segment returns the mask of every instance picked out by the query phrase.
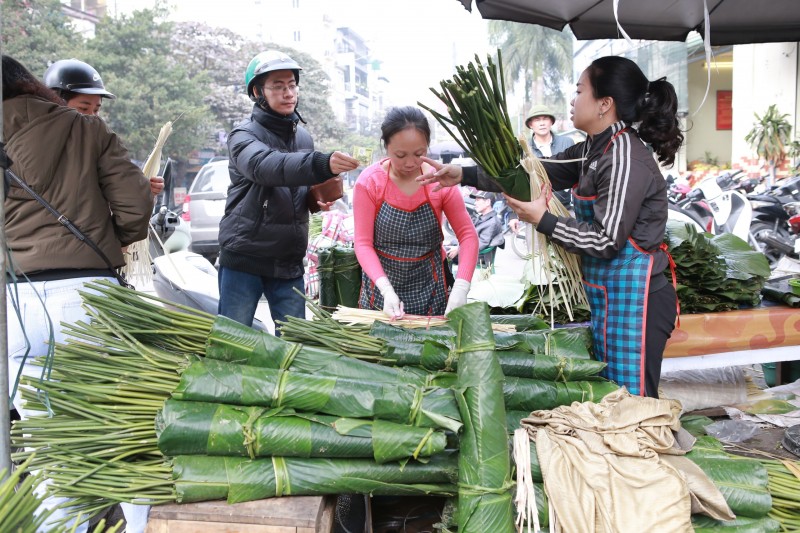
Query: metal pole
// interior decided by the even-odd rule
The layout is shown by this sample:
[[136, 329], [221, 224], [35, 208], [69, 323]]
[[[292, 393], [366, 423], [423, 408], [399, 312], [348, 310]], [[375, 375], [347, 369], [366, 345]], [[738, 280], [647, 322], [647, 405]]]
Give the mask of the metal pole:
[[[3, 138], [3, 125], [0, 121], [0, 174], [3, 178], [0, 182], [0, 188], [3, 194], [0, 200], [0, 272], [3, 276], [2, 289], [0, 293], [0, 472], [5, 471], [4, 476], [0, 477], [0, 482], [4, 481], [11, 473], [10, 442], [10, 422], [8, 348], [7, 329], [5, 273], [6, 269], [6, 241], [4, 228], [5, 220], [4, 204], [5, 194], [5, 158]], [[0, 94], [2, 91], [2, 66], [0, 62]], [[2, 100], [0, 96], [0, 118], [3, 110]], [[0, 17], [0, 37], [2, 34], [2, 17]]]

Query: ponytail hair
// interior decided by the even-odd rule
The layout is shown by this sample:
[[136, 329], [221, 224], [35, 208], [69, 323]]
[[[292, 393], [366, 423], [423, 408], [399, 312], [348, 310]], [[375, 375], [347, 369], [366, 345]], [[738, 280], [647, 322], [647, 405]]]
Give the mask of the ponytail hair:
[[587, 72], [595, 98], [613, 97], [618, 117], [629, 124], [639, 123], [637, 130], [640, 138], [651, 146], [657, 155], [659, 162], [668, 166], [674, 163], [675, 155], [683, 142], [684, 136], [680, 129], [677, 114], [677, 95], [673, 86], [663, 78], [650, 82], [635, 62], [627, 58], [616, 56], [607, 56], [595, 60], [588, 68]]
[[641, 139], [650, 144], [658, 156], [658, 161], [670, 167], [674, 162], [675, 156], [685, 138], [680, 130], [677, 114], [677, 97], [674, 87], [663, 77], [649, 83], [649, 89], [642, 102], [639, 115], [641, 123], [638, 128], [638, 132]]

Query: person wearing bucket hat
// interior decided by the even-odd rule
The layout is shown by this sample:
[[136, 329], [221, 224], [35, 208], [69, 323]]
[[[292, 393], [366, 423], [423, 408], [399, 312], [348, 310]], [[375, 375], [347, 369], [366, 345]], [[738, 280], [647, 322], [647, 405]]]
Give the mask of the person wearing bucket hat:
[[539, 158], [548, 158], [568, 148], [574, 144], [573, 140], [569, 137], [556, 135], [552, 132], [552, 128], [555, 122], [555, 116], [551, 110], [546, 106], [537, 104], [531, 107], [525, 121], [526, 126], [533, 131], [531, 139], [530, 145], [535, 155]]
[[[323, 153], [315, 150], [311, 135], [300, 123], [306, 124], [298, 112], [301, 66], [286, 53], [276, 50], [267, 50], [256, 55], [248, 64], [244, 77], [246, 95], [254, 102], [250, 117], [235, 127], [228, 136], [230, 182], [224, 215], [220, 222], [219, 314], [251, 326], [262, 293], [267, 299], [273, 321], [285, 321], [287, 316], [305, 317], [303, 262], [308, 244], [309, 209], [308, 204], [309, 188], [358, 167], [358, 160], [342, 152]], [[329, 209], [332, 203], [318, 202], [322, 209]]]
[[[531, 107], [526, 118], [525, 124], [533, 133], [529, 144], [535, 156], [541, 159], [549, 158], [561, 152], [574, 145], [574, 141], [570, 137], [557, 135], [552, 132], [552, 128], [555, 122], [555, 114], [546, 106], [538, 104]], [[560, 190], [553, 193], [565, 207], [569, 207], [571, 203], [571, 194], [569, 190]], [[513, 218], [510, 224], [513, 231], [517, 231], [518, 220]]]

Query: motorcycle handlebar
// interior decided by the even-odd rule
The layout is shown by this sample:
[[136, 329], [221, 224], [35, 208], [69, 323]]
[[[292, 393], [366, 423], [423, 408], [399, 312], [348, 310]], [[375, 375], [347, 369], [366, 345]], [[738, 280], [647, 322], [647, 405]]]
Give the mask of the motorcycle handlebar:
[[162, 225], [164, 224], [167, 212], [168, 211], [166, 206], [162, 206], [159, 211], [157, 219], [157, 223], [158, 225]]

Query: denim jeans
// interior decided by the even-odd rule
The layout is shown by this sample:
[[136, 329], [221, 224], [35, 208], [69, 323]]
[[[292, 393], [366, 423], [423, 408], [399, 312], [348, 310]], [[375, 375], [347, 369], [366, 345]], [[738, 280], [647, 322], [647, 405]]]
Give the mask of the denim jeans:
[[[266, 297], [270, 310], [272, 320], [276, 323], [276, 336], [280, 336], [277, 326], [277, 321], [285, 321], [287, 316], [305, 318], [304, 282], [302, 276], [294, 279], [281, 279], [269, 277], [263, 277], [223, 267], [219, 268], [219, 314], [246, 325], [252, 326], [258, 302], [262, 294]], [[300, 293], [295, 292], [295, 287]]]
[[[82, 306], [79, 290], [90, 291], [82, 284], [99, 279], [92, 277], [84, 277], [59, 280], [12, 284], [7, 285], [7, 314], [9, 377], [9, 392], [13, 389], [18, 374], [39, 378], [42, 374], [42, 368], [31, 363], [35, 357], [47, 355], [51, 332], [55, 343], [63, 343], [66, 338], [59, 323], [88, 322], [89, 318]], [[122, 508], [128, 526], [127, 532], [143, 533], [147, 520], [150, 506], [123, 504]], [[69, 501], [65, 498], [45, 495], [48, 482], [45, 478], [34, 490], [44, 500], [37, 514], [45, 509], [52, 509]], [[22, 419], [42, 414], [25, 407], [18, 390], [11, 401]], [[48, 531], [55, 522], [67, 516], [67, 509], [56, 509], [40, 531]], [[75, 532], [80, 533], [88, 531], [88, 521], [76, 526]], [[101, 278], [114, 282], [113, 278]], [[19, 314], [13, 305], [17, 303]]]

